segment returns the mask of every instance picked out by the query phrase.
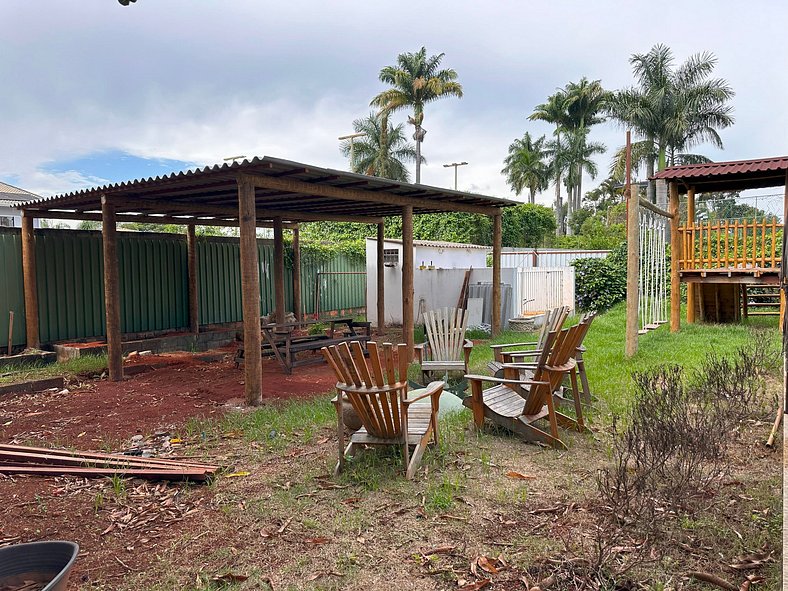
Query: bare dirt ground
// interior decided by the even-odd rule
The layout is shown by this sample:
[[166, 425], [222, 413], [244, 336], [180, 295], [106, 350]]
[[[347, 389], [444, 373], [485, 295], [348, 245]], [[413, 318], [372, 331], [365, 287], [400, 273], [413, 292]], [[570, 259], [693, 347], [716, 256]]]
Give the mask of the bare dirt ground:
[[[569, 452], [542, 449], [491, 429], [476, 433], [464, 413], [442, 421], [443, 445], [429, 452], [415, 481], [404, 481], [397, 452], [364, 452], [340, 478], [329, 476], [336, 457], [329, 392], [335, 382], [328, 368], [319, 364], [287, 377], [273, 364], [266, 363], [266, 399], [273, 401], [262, 410], [237, 412], [226, 404], [241, 397], [243, 375], [228, 359], [207, 363], [192, 355], [147, 357], [133, 363], [170, 363], [117, 384], [91, 379], [70, 386], [67, 394], [46, 393], [6, 398], [0, 409], [0, 441], [118, 451], [135, 435], [167, 431], [175, 441], [175, 455], [203, 458], [227, 467], [227, 472], [210, 485], [156, 484], [133, 480], [16, 477], [0, 479], [0, 544], [41, 539], [75, 539], [82, 549], [72, 580], [71, 589], [356, 589], [373, 590], [412, 589], [527, 589], [559, 564], [578, 564], [592, 556], [596, 537], [592, 517], [599, 503], [594, 479], [608, 452], [607, 433], [599, 427], [593, 436], [571, 435]], [[702, 514], [675, 516], [676, 527], [660, 545], [661, 551], [618, 577], [609, 588], [712, 589], [685, 576], [690, 571], [705, 571], [740, 584], [748, 574], [766, 578], [752, 589], [779, 587], [781, 480], [781, 441], [773, 450], [762, 445], [770, 428], [768, 418], [748, 421], [735, 436], [729, 459], [730, 472], [716, 488], [704, 492], [707, 508]], [[623, 564], [641, 541], [610, 548], [612, 565]], [[283, 392], [292, 393], [300, 402], [281, 401]]]

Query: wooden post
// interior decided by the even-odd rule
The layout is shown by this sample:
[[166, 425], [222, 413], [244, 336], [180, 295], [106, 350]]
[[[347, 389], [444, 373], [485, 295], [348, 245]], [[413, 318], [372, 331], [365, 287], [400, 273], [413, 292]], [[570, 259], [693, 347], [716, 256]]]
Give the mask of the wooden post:
[[[696, 286], [694, 282], [688, 282], [687, 287], [687, 305], [686, 318], [688, 323], [696, 323], [695, 309], [696, 291]], [[686, 225], [689, 229], [694, 225], [695, 213], [695, 188], [690, 186], [687, 196], [687, 218]], [[726, 259], [727, 257], [727, 247], [726, 249]], [[688, 248], [692, 248], [691, 244]], [[727, 241], [727, 232], [726, 239]]]
[[382, 336], [385, 332], [385, 286], [384, 273], [385, 265], [384, 260], [385, 240], [384, 223], [377, 224], [377, 275], [376, 279], [377, 285], [377, 333]]
[[284, 282], [284, 253], [283, 230], [283, 221], [281, 217], [276, 217], [273, 219], [274, 225], [274, 281], [275, 303], [275, 317], [277, 323], [283, 323], [286, 312]]
[[671, 237], [671, 303], [670, 326], [671, 333], [680, 331], [680, 305], [681, 301], [680, 284], [679, 261], [682, 257], [681, 246], [681, 238], [679, 234], [679, 226], [680, 222], [679, 213], [679, 201], [678, 186], [676, 182], [669, 183], [669, 210], [672, 216], [670, 221]]
[[626, 302], [625, 354], [628, 358], [634, 356], [638, 350], [638, 324], [640, 252], [639, 197], [637, 188], [633, 188], [631, 184], [626, 188], [627, 198], [627, 267]]
[[414, 289], [414, 263], [413, 240], [413, 206], [407, 205], [402, 207], [402, 243], [403, 249], [402, 272], [402, 310], [403, 338], [407, 346], [408, 362], [413, 359], [414, 339], [414, 313], [413, 309]]
[[247, 181], [239, 181], [239, 212], [240, 258], [245, 360], [245, 379], [244, 386], [246, 403], [250, 405], [260, 405], [262, 401], [262, 365], [261, 352], [260, 303], [260, 287], [256, 227], [255, 190], [253, 185]]
[[502, 322], [501, 315], [501, 258], [502, 236], [502, 214], [493, 215], [493, 242], [492, 265], [492, 303], [491, 326], [492, 336], [497, 336], [501, 331]]
[[196, 335], [199, 331], [198, 271], [197, 258], [197, 249], [195, 224], [187, 224], [187, 256], [188, 278], [188, 308], [190, 332]]
[[108, 364], [109, 380], [114, 381], [121, 381], [123, 377], [123, 368], [121, 331], [120, 324], [120, 299], [115, 208], [104, 194], [101, 198], [102, 216], [102, 235], [104, 278], [104, 294], [106, 318], [106, 335], [108, 350]]
[[26, 333], [26, 348], [39, 348], [40, 344], [39, 329], [38, 299], [37, 294], [36, 256], [34, 226], [34, 218], [26, 212], [22, 214], [22, 246], [23, 280], [25, 311]]
[[293, 254], [293, 267], [292, 271], [293, 295], [293, 304], [296, 320], [300, 322], [303, 320], [302, 298], [301, 289], [301, 263], [300, 240], [300, 230], [296, 226], [293, 230], [293, 240], [292, 244]]

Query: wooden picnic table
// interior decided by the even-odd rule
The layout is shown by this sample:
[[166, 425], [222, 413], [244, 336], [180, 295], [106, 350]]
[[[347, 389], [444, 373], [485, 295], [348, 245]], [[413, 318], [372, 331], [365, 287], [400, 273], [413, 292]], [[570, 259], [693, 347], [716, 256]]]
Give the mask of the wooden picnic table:
[[[299, 358], [299, 354], [317, 352], [323, 347], [340, 344], [344, 342], [359, 341], [366, 351], [366, 344], [371, 338], [371, 322], [356, 321], [351, 318], [334, 318], [329, 320], [309, 320], [298, 322], [261, 324], [261, 330], [264, 341], [261, 346], [261, 354], [272, 353], [282, 367], [286, 374], [291, 374], [294, 367], [323, 362], [323, 357], [319, 355]], [[329, 327], [326, 334], [309, 335], [299, 334], [299, 331], [311, 325], [319, 324], [328, 321]], [[244, 349], [240, 346], [235, 359], [237, 366], [244, 358]]]

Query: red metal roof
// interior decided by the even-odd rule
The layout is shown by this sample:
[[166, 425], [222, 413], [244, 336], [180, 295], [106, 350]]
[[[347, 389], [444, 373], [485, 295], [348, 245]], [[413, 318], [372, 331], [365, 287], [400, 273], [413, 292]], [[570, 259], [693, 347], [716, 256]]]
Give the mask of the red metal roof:
[[695, 186], [697, 191], [721, 191], [780, 186], [785, 185], [788, 171], [788, 156], [757, 159], [706, 163], [669, 167], [650, 178], [678, 182], [682, 188], [682, 193], [690, 186]]

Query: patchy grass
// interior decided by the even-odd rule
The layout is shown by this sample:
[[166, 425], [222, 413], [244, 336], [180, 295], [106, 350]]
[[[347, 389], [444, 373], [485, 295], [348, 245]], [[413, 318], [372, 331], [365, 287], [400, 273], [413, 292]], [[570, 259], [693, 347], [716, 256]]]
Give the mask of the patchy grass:
[[[577, 558], [581, 546], [594, 543], [594, 512], [599, 507], [596, 472], [609, 461], [611, 414], [626, 411], [632, 391], [631, 373], [668, 361], [695, 368], [711, 350], [724, 356], [756, 338], [778, 341], [775, 321], [757, 319], [746, 325], [694, 325], [672, 335], [665, 327], [641, 338], [639, 355], [629, 361], [623, 357], [624, 309], [620, 306], [595, 320], [586, 342], [589, 379], [598, 403], [591, 422], [595, 434], [566, 434], [568, 453], [526, 444], [503, 430], [490, 426], [476, 432], [467, 409], [445, 416], [440, 421], [441, 444], [427, 451], [415, 480], [404, 480], [401, 451], [394, 447], [361, 450], [338, 478], [331, 475], [337, 457], [333, 392], [307, 400], [292, 400], [256, 409], [232, 411], [217, 419], [188, 421], [179, 431], [187, 455], [208, 459], [247, 476], [219, 477], [210, 485], [183, 488], [184, 499], [202, 498], [201, 509], [153, 540], [143, 532], [112, 532], [102, 539], [118, 546], [120, 558], [135, 569], [128, 572], [110, 561], [106, 579], [75, 583], [82, 589], [214, 590], [455, 589], [475, 580], [468, 565], [479, 557], [504, 558], [509, 567], [492, 575], [492, 589], [521, 589], [520, 577], [538, 581], [542, 569]], [[774, 558], [750, 572], [767, 578], [762, 588], [779, 588], [781, 544], [780, 452], [763, 447], [771, 419], [745, 421], [733, 435], [727, 480], [709, 492], [705, 511], [673, 517], [675, 526], [660, 546], [661, 554], [619, 576], [609, 588], [703, 588], [683, 578], [688, 570], [703, 570], [741, 584], [743, 576], [727, 567], [739, 556], [765, 548]], [[93, 514], [101, 515], [110, 497], [123, 499], [125, 490], [114, 482], [104, 492], [84, 494]], [[492, 355], [488, 341], [473, 348], [472, 371], [484, 374]], [[508, 332], [493, 340], [497, 343], [527, 341], [532, 335]], [[227, 574], [243, 575], [249, 579], [228, 583]]]
[[63, 376], [67, 378], [88, 377], [102, 374], [107, 368], [107, 355], [85, 355], [63, 363], [41, 364], [33, 364], [20, 369], [8, 371], [0, 374], [0, 384], [6, 384], [17, 383], [31, 380], [57, 376]]

